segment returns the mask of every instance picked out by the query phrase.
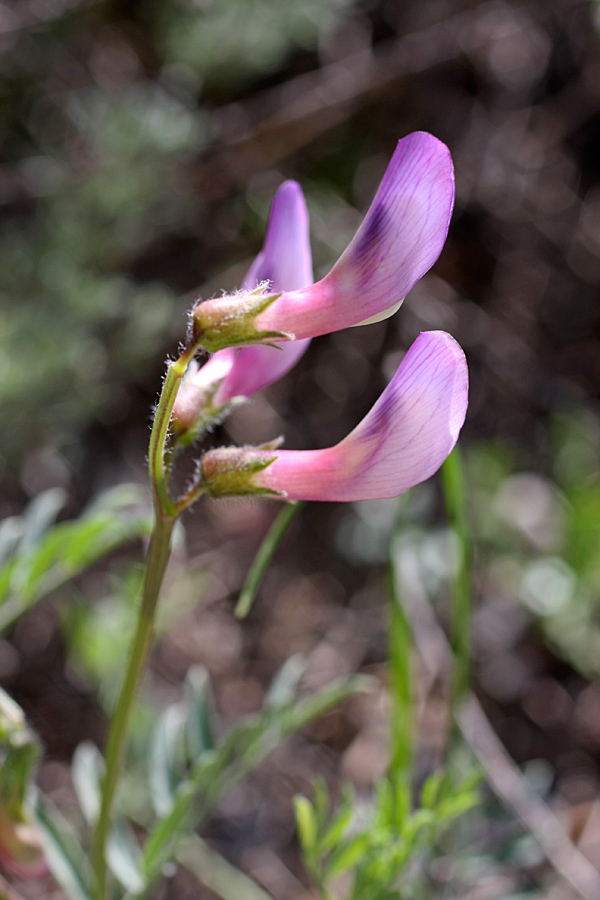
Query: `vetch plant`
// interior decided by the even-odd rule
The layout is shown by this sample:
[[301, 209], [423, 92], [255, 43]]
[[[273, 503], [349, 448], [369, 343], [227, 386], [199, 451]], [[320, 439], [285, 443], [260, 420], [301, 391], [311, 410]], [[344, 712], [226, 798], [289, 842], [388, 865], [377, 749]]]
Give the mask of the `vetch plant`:
[[[278, 450], [279, 440], [260, 447], [209, 451], [199, 462], [193, 483], [181, 497], [173, 499], [169, 487], [177, 448], [221, 418], [237, 397], [244, 397], [281, 375], [306, 348], [294, 342], [388, 315], [398, 307], [406, 293], [437, 259], [445, 241], [454, 199], [453, 167], [447, 147], [429, 134], [417, 133], [400, 140], [371, 208], [353, 241], [326, 277], [313, 286], [306, 211], [298, 185], [284, 184], [275, 199], [263, 250], [248, 275], [247, 289], [234, 296], [198, 303], [192, 312], [190, 334], [179, 359], [169, 363], [152, 430], [149, 451], [149, 466], [155, 513], [139, 615], [125, 675], [109, 733], [93, 857], [98, 900], [106, 898], [106, 853], [114, 802], [134, 698], [152, 644], [156, 606], [168, 559], [173, 528], [178, 516], [204, 493], [216, 495], [265, 495], [293, 499], [346, 500], [396, 496], [434, 473], [457, 441], [467, 408], [467, 374], [463, 353], [450, 336], [437, 332], [420, 336], [373, 410], [348, 438], [330, 450], [305, 453]], [[183, 383], [199, 348], [220, 352], [207, 363], [208, 372], [193, 371], [187, 383]], [[246, 345], [277, 342], [282, 345], [246, 349]]]
[[[453, 165], [447, 148], [431, 135], [416, 132], [399, 142], [373, 203], [353, 241], [326, 277], [314, 285], [306, 208], [300, 187], [294, 181], [283, 184], [274, 198], [264, 245], [238, 294], [197, 303], [192, 311], [188, 339], [177, 360], [169, 361], [152, 428], [148, 458], [154, 517], [137, 620], [103, 758], [89, 744], [77, 754], [74, 766], [82, 810], [94, 833], [91, 866], [77, 841], [46, 800], [38, 802], [38, 816], [48, 840], [48, 860], [70, 896], [79, 900], [106, 900], [117, 892], [113, 874], [129, 897], [147, 897], [166, 864], [175, 859], [182, 839], [205, 820], [222, 796], [288, 735], [351, 693], [365, 688], [364, 678], [348, 678], [305, 698], [296, 697], [302, 667], [291, 659], [271, 688], [261, 714], [242, 721], [220, 742], [216, 740], [209, 684], [204, 672], [190, 673], [185, 702], [169, 709], [159, 720], [152, 743], [152, 796], [157, 816], [141, 849], [115, 803], [136, 695], [154, 639], [156, 610], [177, 518], [201, 496], [263, 496], [290, 502], [309, 500], [350, 501], [396, 497], [432, 475], [452, 451], [467, 413], [468, 379], [464, 353], [451, 336], [437, 330], [419, 335], [374, 407], [345, 439], [329, 449], [308, 451], [282, 450], [280, 437], [258, 446], [214, 448], [199, 457], [191, 483], [181, 496], [173, 496], [171, 484], [178, 451], [197, 440], [249, 396], [284, 375], [304, 353], [311, 338], [346, 327], [370, 323], [391, 314], [439, 256], [446, 237], [454, 198]], [[311, 843], [307, 806], [300, 801], [303, 844], [325, 893], [329, 890], [331, 838]], [[342, 806], [343, 826], [337, 830], [350, 847], [367, 847], [376, 865], [379, 842], [389, 825], [393, 840], [403, 833], [393, 809], [373, 844], [365, 835], [356, 842], [347, 810]], [[396, 763], [384, 798], [407, 795]], [[408, 844], [389, 865], [394, 878], [411, 853]], [[215, 353], [202, 367], [195, 360], [201, 349]], [[454, 812], [440, 808], [439, 821], [452, 819]], [[345, 872], [353, 851], [336, 868]], [[407, 829], [417, 821], [407, 812]], [[324, 811], [317, 830], [326, 828]]]

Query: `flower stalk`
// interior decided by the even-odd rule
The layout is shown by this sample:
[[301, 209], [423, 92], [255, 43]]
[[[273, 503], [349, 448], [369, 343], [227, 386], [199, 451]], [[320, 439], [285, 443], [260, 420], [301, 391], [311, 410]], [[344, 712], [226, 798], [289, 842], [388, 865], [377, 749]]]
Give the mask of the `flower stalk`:
[[193, 344], [185, 348], [177, 360], [169, 364], [156, 412], [150, 439], [148, 464], [154, 502], [155, 522], [146, 561], [142, 595], [137, 617], [135, 632], [130, 647], [126, 669], [111, 723], [105, 753], [105, 772], [102, 785], [100, 810], [95, 834], [92, 860], [96, 879], [96, 900], [106, 900], [107, 882], [106, 847], [112, 824], [115, 796], [123, 766], [132, 711], [154, 638], [156, 611], [159, 596], [170, 555], [173, 529], [178, 516], [191, 501], [174, 504], [169, 491], [170, 457], [168, 442], [170, 418], [181, 382], [197, 348]]

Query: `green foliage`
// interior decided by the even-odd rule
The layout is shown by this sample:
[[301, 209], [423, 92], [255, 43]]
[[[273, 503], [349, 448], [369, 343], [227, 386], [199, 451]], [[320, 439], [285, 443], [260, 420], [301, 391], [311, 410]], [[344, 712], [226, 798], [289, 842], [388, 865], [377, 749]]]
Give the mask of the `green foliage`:
[[[157, 879], [167, 862], [172, 859], [182, 838], [205, 822], [221, 798], [289, 736], [352, 694], [368, 688], [369, 680], [356, 676], [335, 682], [310, 697], [297, 697], [297, 677], [290, 677], [290, 665], [297, 671], [297, 659], [285, 666], [259, 715], [247, 717], [231, 729], [221, 741], [215, 742], [214, 735], [218, 732], [208, 686], [201, 671], [192, 671], [192, 681], [205, 683], [201, 690], [187, 691], [182, 705], [166, 711], [156, 725], [151, 754], [151, 785], [156, 811], [161, 817], [151, 830], [143, 849], [143, 864], [146, 881], [150, 885]], [[199, 730], [204, 736], [200, 744], [190, 737]]]
[[38, 792], [36, 799], [35, 810], [36, 819], [42, 831], [45, 855], [52, 872], [70, 900], [92, 900], [92, 875], [89, 861], [74, 830], [48, 797]]
[[581, 673], [589, 677], [598, 673], [598, 648], [600, 641], [600, 476], [598, 465], [600, 454], [600, 433], [595, 417], [584, 409], [570, 414], [557, 415], [552, 423], [549, 472], [546, 478], [535, 472], [519, 470], [514, 454], [500, 444], [481, 444], [472, 448], [468, 458], [468, 477], [473, 488], [471, 496], [475, 532], [478, 536], [478, 565], [480, 576], [503, 593], [518, 599], [537, 623], [550, 644]]
[[181, 0], [161, 5], [157, 25], [157, 33], [164, 56], [171, 63], [185, 64], [207, 81], [209, 89], [215, 86], [231, 88], [240, 87], [252, 77], [275, 70], [294, 48], [314, 49], [320, 37], [342, 19], [353, 0], [298, 0], [294, 3], [282, 4], [275, 8], [271, 0], [232, 0], [195, 7]]
[[21, 516], [5, 519], [0, 525], [0, 632], [9, 627], [25, 612], [58, 588], [73, 579], [97, 561], [132, 538], [149, 533], [149, 516], [138, 507], [144, 494], [134, 486], [125, 485], [104, 493], [75, 520], [52, 525], [65, 502], [64, 492], [56, 489], [41, 494], [33, 501]]
[[[122, 816], [117, 818], [107, 844], [107, 863], [114, 876], [130, 897], [146, 897], [167, 863], [173, 859], [190, 834], [208, 818], [218, 802], [243, 778], [288, 737], [353, 693], [368, 689], [368, 678], [352, 677], [336, 682], [309, 697], [298, 697], [298, 680], [302, 671], [298, 659], [293, 659], [278, 675], [263, 709], [258, 715], [246, 717], [221, 738], [216, 738], [222, 728], [215, 711], [207, 673], [200, 667], [191, 669], [187, 677], [182, 701], [165, 709], [156, 720], [151, 740], [146, 743], [147, 756], [144, 761], [148, 775], [144, 780], [152, 799], [154, 812], [145, 844], [140, 846], [127, 820]], [[47, 797], [38, 796], [36, 816], [44, 834], [44, 844], [51, 868], [70, 900], [89, 900], [91, 879], [85, 848], [98, 816], [104, 763], [96, 746], [88, 742], [79, 746], [73, 758], [73, 782], [87, 828], [79, 834], [66, 822]], [[127, 794], [122, 798], [127, 809]]]
[[410, 791], [405, 778], [383, 779], [376, 784], [373, 803], [361, 802], [351, 787], [345, 787], [335, 811], [331, 813], [327, 789], [323, 783], [316, 783], [312, 802], [304, 797], [296, 797], [295, 806], [299, 838], [308, 870], [325, 899], [337, 894], [334, 888], [339, 878], [345, 876], [344, 897], [348, 900], [408, 900], [426, 876], [427, 857], [447, 827], [479, 802], [476, 787], [480, 775], [475, 771], [458, 783], [439, 771], [424, 782], [418, 806], [412, 810]]

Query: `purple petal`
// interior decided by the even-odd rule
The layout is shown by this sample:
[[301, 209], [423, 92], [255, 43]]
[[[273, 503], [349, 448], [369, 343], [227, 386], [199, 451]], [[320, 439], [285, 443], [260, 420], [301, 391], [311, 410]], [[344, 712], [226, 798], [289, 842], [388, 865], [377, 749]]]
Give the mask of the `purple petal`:
[[302, 190], [299, 184], [293, 181], [286, 181], [280, 187], [274, 197], [271, 208], [263, 248], [249, 269], [244, 285], [244, 289], [252, 289], [258, 284], [264, 281], [269, 281], [273, 291], [291, 291], [306, 287], [313, 282], [312, 260], [309, 236], [309, 223], [308, 214]]
[[351, 501], [395, 497], [429, 477], [438, 469], [454, 447], [466, 414], [468, 399], [468, 373], [463, 351], [451, 336], [443, 332], [427, 332], [420, 335], [410, 348], [395, 375], [375, 405], [359, 425], [342, 441], [332, 448], [314, 451], [278, 451], [276, 460], [254, 479], [254, 484], [283, 493], [289, 500]]
[[[308, 212], [300, 185], [292, 180], [282, 184], [275, 195], [271, 209], [263, 248], [250, 268], [244, 284], [245, 289], [252, 289], [264, 281], [269, 281], [274, 291], [291, 291], [309, 286], [313, 282], [312, 260], [310, 244]], [[281, 349], [259, 345], [240, 349], [236, 351], [229, 349], [217, 352], [205, 366], [203, 370], [221, 367], [221, 355], [230, 354], [231, 366], [215, 398], [215, 405], [219, 406], [229, 402], [234, 396], [249, 396], [277, 380], [293, 367], [308, 348], [309, 338], [299, 341], [287, 341], [280, 344]]]
[[429, 133], [415, 132], [399, 142], [368, 213], [353, 240], [326, 277], [308, 289], [285, 293], [257, 318], [257, 328], [290, 332], [298, 338], [320, 335], [358, 324], [395, 306], [431, 267], [441, 253], [447, 234], [454, 201], [454, 177], [452, 161], [447, 147]]

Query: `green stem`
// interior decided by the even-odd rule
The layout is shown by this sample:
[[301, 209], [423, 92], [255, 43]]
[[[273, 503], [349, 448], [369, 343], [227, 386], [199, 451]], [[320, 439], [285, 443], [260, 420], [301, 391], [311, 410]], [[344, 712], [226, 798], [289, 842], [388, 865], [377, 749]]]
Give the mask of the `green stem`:
[[170, 463], [166, 466], [164, 461], [169, 455], [167, 451], [167, 442], [169, 423], [174, 404], [181, 381], [197, 348], [192, 345], [185, 349], [177, 360], [169, 364], [156, 412], [149, 445], [149, 457], [148, 462], [150, 479], [153, 491], [155, 508], [167, 516], [174, 517], [175, 512], [168, 487], [168, 478]]
[[135, 632], [129, 654], [127, 667], [110, 727], [105, 756], [105, 773], [102, 785], [102, 797], [93, 850], [93, 864], [97, 879], [97, 899], [104, 900], [106, 894], [106, 846], [111, 824], [115, 793], [121, 773], [128, 729], [138, 687], [144, 672], [149, 652], [153, 642], [155, 613], [160, 590], [170, 554], [171, 537], [175, 521], [157, 513], [155, 530], [152, 536], [147, 559], [142, 597]]
[[155, 525], [147, 555], [142, 595], [134, 636], [130, 647], [126, 670], [110, 726], [105, 755], [105, 772], [102, 785], [101, 805], [94, 840], [92, 860], [97, 882], [96, 887], [96, 900], [105, 900], [107, 885], [106, 846], [112, 823], [112, 814], [117, 786], [121, 774], [131, 716], [138, 688], [142, 678], [153, 641], [156, 609], [160, 591], [170, 554], [172, 533], [177, 517], [168, 487], [170, 463], [167, 451], [167, 443], [170, 418], [181, 381], [196, 349], [193, 345], [186, 348], [177, 360], [169, 364], [155, 416], [149, 446], [149, 474], [153, 492], [155, 512]]

